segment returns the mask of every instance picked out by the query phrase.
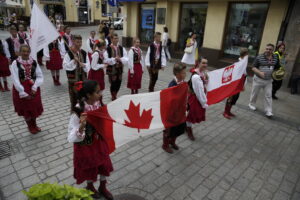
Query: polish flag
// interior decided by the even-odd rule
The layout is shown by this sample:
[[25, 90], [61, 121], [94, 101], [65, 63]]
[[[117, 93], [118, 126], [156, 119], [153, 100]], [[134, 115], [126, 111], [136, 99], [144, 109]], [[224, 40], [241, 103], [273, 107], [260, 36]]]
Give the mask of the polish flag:
[[244, 85], [246, 78], [246, 70], [248, 63], [248, 56], [247, 56], [242, 59], [234, 64], [224, 68], [208, 72], [209, 80], [207, 87], [207, 95], [208, 105], [216, 104], [217, 103], [225, 99], [226, 98], [236, 94], [242, 91], [244, 87]]
[[114, 151], [114, 149], [138, 138], [150, 135], [162, 131], [163, 129], [175, 126], [185, 122], [186, 118], [187, 93], [188, 89], [187, 83], [182, 83], [177, 86], [151, 93], [146, 93], [134, 95], [125, 95], [97, 110], [93, 111], [87, 113], [87, 120], [102, 136], [108, 144], [110, 153]]

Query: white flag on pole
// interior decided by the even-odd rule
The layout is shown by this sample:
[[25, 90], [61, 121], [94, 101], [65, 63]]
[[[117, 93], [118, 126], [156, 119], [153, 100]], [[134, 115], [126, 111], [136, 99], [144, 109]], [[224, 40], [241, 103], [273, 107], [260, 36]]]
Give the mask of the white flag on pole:
[[47, 47], [48, 44], [52, 42], [59, 37], [59, 33], [58, 32], [48, 18], [44, 13], [36, 4], [34, 1], [31, 14], [30, 27], [30, 35], [31, 37], [30, 41], [31, 53], [32, 58], [36, 60], [37, 58], [37, 52], [46, 47]]

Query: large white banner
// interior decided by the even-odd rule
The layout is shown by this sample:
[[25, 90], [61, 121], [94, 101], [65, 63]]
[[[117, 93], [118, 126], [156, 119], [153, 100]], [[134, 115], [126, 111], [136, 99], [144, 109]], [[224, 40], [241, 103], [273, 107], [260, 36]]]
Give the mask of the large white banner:
[[37, 52], [48, 46], [49, 42], [50, 43], [59, 37], [59, 33], [58, 32], [54, 26], [50, 21], [43, 11], [34, 3], [32, 8], [30, 24], [30, 34], [31, 38], [30, 40], [31, 54], [32, 58], [36, 60], [37, 58]]

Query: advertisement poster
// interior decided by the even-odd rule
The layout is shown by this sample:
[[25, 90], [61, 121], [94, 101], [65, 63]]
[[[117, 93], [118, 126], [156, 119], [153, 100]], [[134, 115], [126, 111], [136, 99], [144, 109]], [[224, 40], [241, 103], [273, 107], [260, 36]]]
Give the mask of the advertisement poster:
[[154, 9], [143, 9], [142, 12], [142, 29], [154, 29], [154, 20], [155, 18], [154, 13]]

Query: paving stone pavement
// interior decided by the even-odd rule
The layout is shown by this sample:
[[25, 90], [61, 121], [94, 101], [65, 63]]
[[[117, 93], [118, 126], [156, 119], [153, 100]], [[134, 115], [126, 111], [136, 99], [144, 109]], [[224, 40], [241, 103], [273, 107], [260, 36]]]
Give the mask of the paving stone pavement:
[[[224, 119], [221, 114], [225, 103], [220, 103], [207, 108], [207, 121], [195, 126], [194, 130], [197, 141], [191, 142], [185, 134], [178, 138], [178, 144], [181, 149], [173, 154], [167, 154], [161, 149], [162, 139], [162, 133], [157, 133], [152, 136], [138, 139], [123, 146], [111, 155], [115, 171], [110, 175], [108, 188], [115, 194], [129, 193], [141, 196], [148, 200], [283, 200], [300, 200], [300, 133], [297, 129], [300, 117], [300, 95], [292, 96], [283, 89], [278, 95], [280, 100], [274, 103], [274, 110], [275, 118], [271, 120], [265, 118], [262, 112], [253, 112], [247, 109], [250, 88], [249, 84], [238, 103], [232, 110], [238, 116], [231, 120]], [[66, 141], [69, 116], [69, 100], [65, 73], [62, 71], [62, 86], [57, 87], [52, 84], [50, 72], [43, 68], [45, 79], [42, 89], [42, 98], [45, 112], [37, 121], [43, 131], [36, 135], [31, 135], [27, 130], [23, 119], [14, 113], [12, 103], [11, 92], [5, 93], [0, 93], [0, 142], [8, 141], [14, 146], [12, 155], [0, 160], [0, 199], [7, 200], [19, 200], [26, 199], [21, 191], [30, 187], [34, 184], [44, 182], [55, 182], [76, 185], [73, 176], [72, 145]], [[172, 78], [172, 63], [168, 63], [168, 68], [160, 74], [156, 89], [164, 89]], [[120, 96], [131, 92], [126, 87], [128, 75], [124, 73]], [[141, 92], [146, 92], [149, 81], [148, 73], [144, 73]], [[107, 89], [104, 93], [104, 102], [108, 103], [110, 98]], [[257, 106], [262, 109], [262, 98]]]

